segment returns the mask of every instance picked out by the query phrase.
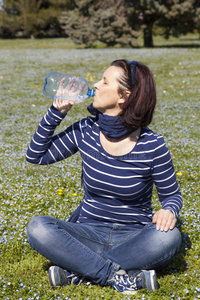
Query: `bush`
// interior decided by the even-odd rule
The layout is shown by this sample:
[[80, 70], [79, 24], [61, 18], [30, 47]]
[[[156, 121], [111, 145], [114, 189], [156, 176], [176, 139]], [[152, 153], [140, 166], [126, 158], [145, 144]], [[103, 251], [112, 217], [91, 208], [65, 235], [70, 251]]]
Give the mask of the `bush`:
[[23, 27], [23, 25], [21, 17], [13, 15], [12, 17], [11, 17], [7, 15], [1, 14], [0, 17], [0, 37], [3, 38], [15, 38], [16, 35], [18, 31], [21, 31]]
[[49, 37], [57, 37], [61, 36], [62, 32], [58, 20], [58, 12], [54, 10], [50, 9], [44, 10], [46, 9], [42, 9], [36, 14], [30, 14], [28, 18], [28, 22], [26, 32], [26, 36], [30, 37], [31, 36], [36, 38]]
[[27, 38], [33, 37], [35, 38], [48, 37], [58, 37], [62, 35], [62, 30], [58, 21], [58, 11], [50, 8], [48, 9], [42, 9], [37, 13], [27, 14], [23, 16], [11, 15], [1, 15], [0, 20], [0, 37], [3, 38], [28, 37]]

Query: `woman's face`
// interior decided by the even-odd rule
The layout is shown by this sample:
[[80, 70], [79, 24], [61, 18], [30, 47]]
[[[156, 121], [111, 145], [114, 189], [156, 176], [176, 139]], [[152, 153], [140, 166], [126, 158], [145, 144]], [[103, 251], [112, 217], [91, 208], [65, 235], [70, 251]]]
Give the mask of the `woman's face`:
[[103, 114], [107, 114], [113, 116], [117, 116], [121, 110], [119, 104], [123, 103], [124, 99], [119, 95], [118, 90], [119, 82], [118, 84], [118, 79], [122, 74], [123, 76], [123, 71], [121, 68], [114, 66], [110, 66], [104, 73], [101, 80], [93, 85], [96, 90], [94, 98], [93, 106]]

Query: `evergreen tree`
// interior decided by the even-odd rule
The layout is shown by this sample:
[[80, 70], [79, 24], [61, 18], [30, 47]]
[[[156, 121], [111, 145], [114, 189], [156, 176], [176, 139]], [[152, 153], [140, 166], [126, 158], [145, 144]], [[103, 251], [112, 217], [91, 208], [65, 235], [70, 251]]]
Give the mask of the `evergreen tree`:
[[103, 0], [80, 0], [82, 1], [75, 0], [74, 2], [76, 6], [74, 10], [62, 13], [60, 19], [61, 26], [65, 32], [75, 43], [80, 44], [84, 44], [89, 47], [97, 40], [104, 43], [109, 46], [114, 46], [115, 44], [119, 44], [125, 46], [129, 45], [133, 47], [137, 45], [137, 38], [141, 33], [133, 29], [128, 22], [127, 17], [127, 8], [124, 0], [109, 0], [111, 1]]
[[198, 31], [199, 35], [199, 40], [200, 38], [200, 7], [197, 7], [196, 12], [196, 14], [194, 18], [195, 26], [195, 27]]
[[131, 9], [130, 16], [131, 20], [133, 20], [132, 26], [134, 27], [137, 24], [141, 24], [140, 25], [143, 30], [144, 38], [144, 47], [153, 47], [153, 27], [155, 24], [164, 28], [164, 34], [167, 39], [171, 35], [178, 37], [181, 34], [185, 34], [188, 32], [192, 32], [195, 27], [194, 17], [197, 15], [197, 8], [200, 4], [198, 0], [127, 0], [126, 2]]
[[74, 0], [75, 8], [71, 11], [62, 13], [60, 19], [61, 26], [67, 35], [76, 43], [81, 44], [83, 43], [90, 47], [96, 40], [106, 43], [108, 46], [112, 46], [118, 43], [123, 46], [127, 46], [128, 45], [133, 47], [137, 45], [137, 38], [143, 31], [144, 43], [144, 47], [153, 47], [153, 29], [155, 25], [163, 27], [165, 39], [171, 35], [176, 36], [190, 32], [192, 32], [194, 28], [199, 26], [199, 19], [197, 9], [199, 6], [199, 0], [112, 0], [108, 1], [104, 0]]

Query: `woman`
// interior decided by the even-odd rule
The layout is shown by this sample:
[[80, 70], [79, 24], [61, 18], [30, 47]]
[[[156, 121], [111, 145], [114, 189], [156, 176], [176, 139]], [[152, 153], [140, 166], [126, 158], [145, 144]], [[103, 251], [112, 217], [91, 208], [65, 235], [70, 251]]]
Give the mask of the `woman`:
[[[115, 60], [104, 73], [102, 79], [94, 85], [96, 90], [93, 103], [88, 109], [95, 117], [89, 116], [67, 128], [64, 132], [53, 136], [54, 131], [73, 105], [73, 101], [64, 101], [60, 99], [56, 99], [42, 120], [32, 140], [27, 153], [27, 161], [37, 164], [49, 164], [57, 162], [79, 151], [82, 157], [83, 171], [83, 185], [85, 193], [82, 203], [68, 221], [63, 221], [45, 216], [34, 217], [28, 225], [28, 239], [31, 246], [37, 251], [55, 264], [49, 270], [49, 278], [52, 286], [64, 285], [70, 283], [77, 284], [87, 281], [95, 284], [108, 285], [123, 293], [136, 293], [137, 289], [146, 288], [151, 291], [158, 289], [156, 270], [164, 267], [180, 248], [181, 236], [175, 225], [178, 213], [182, 205], [181, 193], [177, 184], [172, 162], [169, 152], [161, 135], [156, 134], [147, 127], [151, 122], [156, 102], [156, 93], [153, 75], [146, 65], [135, 61]], [[156, 187], [162, 208], [152, 216], [151, 202], [153, 183]], [[61, 80], [58, 96], [63, 94], [76, 95], [75, 90], [77, 83], [74, 78], [65, 89]]]

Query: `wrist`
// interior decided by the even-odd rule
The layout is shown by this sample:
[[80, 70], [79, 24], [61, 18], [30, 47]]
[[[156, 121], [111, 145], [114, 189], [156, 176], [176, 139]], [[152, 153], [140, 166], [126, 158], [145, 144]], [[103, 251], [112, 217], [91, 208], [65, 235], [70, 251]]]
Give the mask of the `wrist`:
[[67, 114], [63, 113], [57, 108], [52, 104], [50, 108], [50, 109], [54, 115], [56, 115], [59, 119], [63, 119], [66, 115]]

